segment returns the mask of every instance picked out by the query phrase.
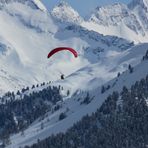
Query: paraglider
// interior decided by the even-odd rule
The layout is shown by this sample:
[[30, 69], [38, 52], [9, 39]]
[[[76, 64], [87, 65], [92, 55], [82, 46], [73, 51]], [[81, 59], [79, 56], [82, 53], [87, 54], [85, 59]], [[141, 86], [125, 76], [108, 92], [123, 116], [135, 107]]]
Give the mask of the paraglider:
[[59, 47], [54, 49], [48, 54], [48, 58], [49, 58], [56, 53], [61, 51], [66, 50], [70, 51], [74, 56], [76, 59], [78, 57], [78, 53], [76, 52], [77, 51], [72, 48], [68, 47]]
[[[77, 51], [72, 48], [68, 47], [59, 47], [54, 49], [50, 52], [49, 53], [47, 57], [48, 58], [49, 58], [56, 53], [64, 50], [70, 51], [74, 56], [76, 59], [78, 57], [78, 53], [76, 52]], [[64, 80], [64, 74], [61, 73], [61, 80]]]

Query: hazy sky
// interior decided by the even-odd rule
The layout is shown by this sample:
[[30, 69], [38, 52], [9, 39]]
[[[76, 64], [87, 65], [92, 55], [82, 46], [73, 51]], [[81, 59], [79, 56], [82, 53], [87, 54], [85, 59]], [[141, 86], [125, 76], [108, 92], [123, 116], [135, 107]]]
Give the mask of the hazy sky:
[[[89, 12], [91, 12], [95, 7], [104, 5], [111, 4], [118, 2], [127, 4], [128, 3], [132, 0], [64, 0], [67, 2], [76, 10], [78, 11], [81, 16], [85, 16], [89, 14]], [[59, 1], [60, 3], [60, 0], [42, 0], [45, 5], [46, 3], [46, 8], [47, 6], [50, 11]]]

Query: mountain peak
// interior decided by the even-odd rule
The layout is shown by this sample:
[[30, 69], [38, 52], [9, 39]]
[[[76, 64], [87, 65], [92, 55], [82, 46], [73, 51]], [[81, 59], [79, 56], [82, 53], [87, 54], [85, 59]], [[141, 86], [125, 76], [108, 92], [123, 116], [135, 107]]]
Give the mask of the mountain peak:
[[127, 16], [128, 14], [128, 10], [126, 9], [128, 9], [126, 5], [118, 3], [114, 3], [116, 4], [101, 7], [97, 7], [93, 13], [92, 14], [90, 18], [90, 22], [91, 21], [101, 24], [106, 25], [114, 25], [119, 22], [122, 18]]
[[148, 0], [132, 0], [132, 2], [128, 5], [130, 9], [131, 8], [132, 9], [136, 7], [137, 6], [142, 6], [142, 8], [148, 8]]
[[65, 6], [69, 7], [69, 5], [66, 1], [62, 0], [58, 3], [58, 5], [56, 6], [60, 7], [64, 7]]
[[73, 9], [68, 3], [62, 0], [63, 1], [58, 2], [60, 3], [54, 7], [51, 13], [53, 17], [61, 22], [67, 22], [76, 23], [80, 24], [78, 23], [82, 22], [83, 19], [79, 16], [78, 12]]
[[5, 4], [14, 3], [12, 2], [17, 2], [28, 5], [29, 6], [33, 8], [43, 10], [41, 11], [46, 11], [46, 9], [42, 2], [39, 0], [0, 0], [0, 7], [4, 6]]

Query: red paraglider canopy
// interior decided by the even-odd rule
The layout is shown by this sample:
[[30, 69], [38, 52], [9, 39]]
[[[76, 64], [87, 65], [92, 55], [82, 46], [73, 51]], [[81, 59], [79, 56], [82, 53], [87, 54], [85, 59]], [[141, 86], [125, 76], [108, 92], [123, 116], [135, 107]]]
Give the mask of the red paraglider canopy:
[[75, 58], [79, 56], [78, 55], [76, 51], [72, 48], [66, 47], [59, 47], [54, 49], [48, 54], [48, 58], [49, 58], [54, 54], [58, 52], [63, 50], [67, 50], [71, 52], [71, 54], [72, 52]]

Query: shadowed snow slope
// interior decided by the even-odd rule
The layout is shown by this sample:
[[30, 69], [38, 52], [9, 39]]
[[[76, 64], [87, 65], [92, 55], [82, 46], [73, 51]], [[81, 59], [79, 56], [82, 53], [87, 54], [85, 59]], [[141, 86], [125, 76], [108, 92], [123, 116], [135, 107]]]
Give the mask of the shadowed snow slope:
[[[106, 92], [102, 94], [101, 92], [101, 88], [99, 85], [100, 79], [96, 78], [94, 82], [98, 83], [94, 89], [89, 91], [90, 97], [92, 97], [92, 101], [88, 104], [81, 104], [81, 103], [86, 95], [86, 93], [84, 92], [79, 91], [73, 96], [69, 99], [67, 99], [62, 103], [61, 101], [62, 108], [55, 112], [54, 113], [48, 112], [45, 118], [41, 121], [38, 120], [31, 125], [28, 129], [26, 129], [23, 136], [21, 136], [21, 132], [11, 137], [11, 140], [12, 144], [7, 148], [12, 147], [17, 147], [21, 146], [30, 145], [37, 142], [38, 139], [42, 140], [49, 136], [60, 132], [64, 132], [69, 128], [76, 122], [80, 120], [83, 116], [89, 114], [89, 115], [97, 110], [105, 100], [109, 94], [110, 94], [114, 91], [122, 92], [121, 91], [124, 85], [128, 88], [137, 81], [142, 80], [140, 79], [145, 78], [148, 73], [148, 69], [145, 67], [148, 67], [148, 61], [143, 61], [135, 67], [134, 68], [133, 73], [130, 73], [129, 70], [128, 70], [124, 72], [119, 76], [104, 84], [104, 86], [108, 86], [109, 84], [110, 88]], [[66, 118], [60, 121], [58, 116], [63, 112], [65, 112], [67, 116]], [[130, 53], [127, 53], [126, 56], [127, 60], [130, 56]], [[88, 85], [92, 85], [93, 81], [89, 81]], [[43, 123], [44, 127], [41, 131], [41, 124]], [[75, 80], [78, 81], [78, 79]]]

